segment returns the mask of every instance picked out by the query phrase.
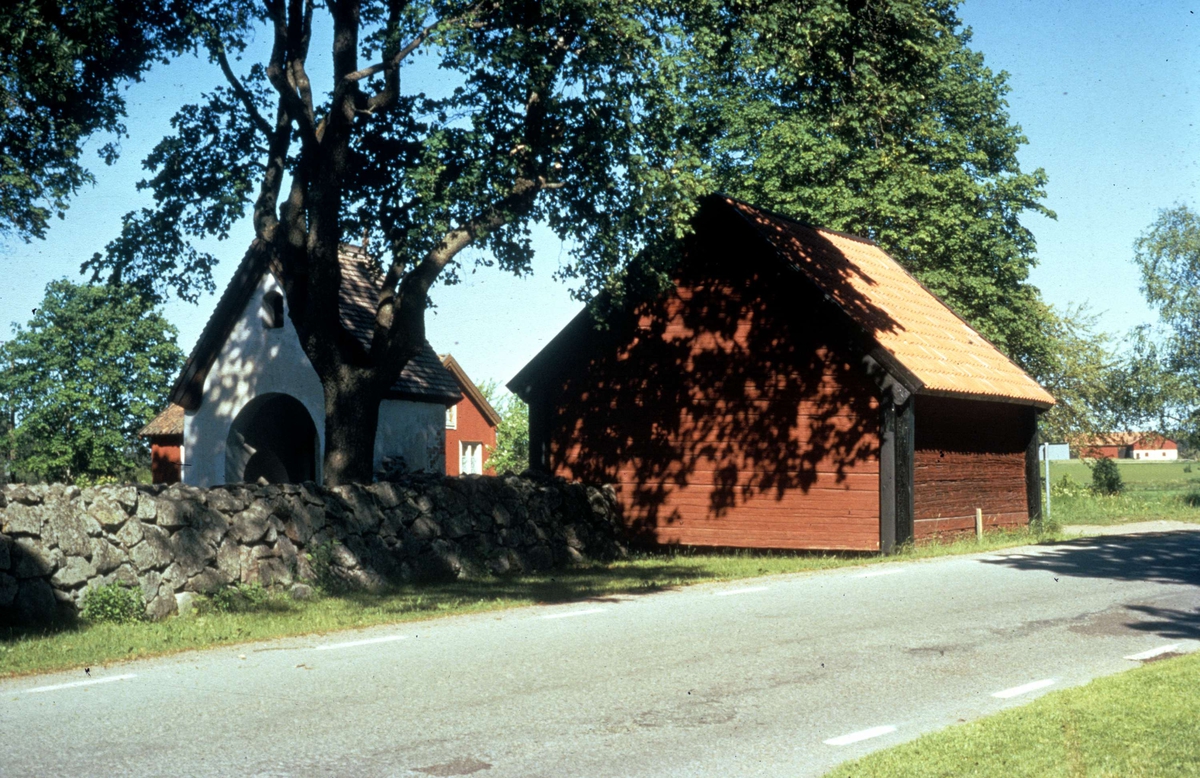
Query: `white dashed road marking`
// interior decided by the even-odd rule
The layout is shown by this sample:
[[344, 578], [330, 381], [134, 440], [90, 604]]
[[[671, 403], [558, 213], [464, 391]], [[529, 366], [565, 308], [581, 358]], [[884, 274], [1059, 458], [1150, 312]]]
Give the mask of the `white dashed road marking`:
[[574, 617], [588, 615], [602, 612], [606, 609], [600, 608], [592, 608], [594, 609], [589, 609], [552, 614], [541, 616], [542, 619], [557, 619]]
[[1138, 661], [1142, 661], [1156, 657], [1163, 654], [1179, 650], [1179, 644], [1170, 644], [1124, 657], [1127, 660]]
[[25, 690], [25, 693], [40, 693], [78, 687], [83, 687], [120, 681], [134, 678], [137, 674], [127, 674], [123, 675], [93, 679], [63, 684], [39, 687]]
[[392, 635], [383, 637], [353, 641], [324, 645], [315, 647], [315, 650], [329, 650], [346, 648], [391, 642], [402, 640], [407, 636], [399, 635]]
[[837, 746], [842, 746], [881, 736], [895, 732], [897, 728], [891, 725], [884, 725], [828, 739], [822, 742], [828, 745]]
[[991, 696], [1002, 699], [1006, 699], [1018, 696], [1050, 686], [1056, 682], [1055, 679], [1044, 679], [1004, 690], [994, 693]]
[[761, 586], [759, 587], [750, 587], [738, 589], [721, 591], [715, 593], [715, 596], [729, 596], [750, 593], [759, 592], [768, 590], [768, 587]]

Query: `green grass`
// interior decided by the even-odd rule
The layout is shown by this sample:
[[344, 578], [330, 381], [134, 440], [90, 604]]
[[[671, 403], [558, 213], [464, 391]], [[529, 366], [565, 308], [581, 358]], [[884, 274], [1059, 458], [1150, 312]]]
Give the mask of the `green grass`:
[[1165, 463], [1121, 461], [1117, 464], [1126, 488], [1123, 494], [1114, 497], [1090, 494], [1091, 472], [1085, 462], [1073, 461], [1051, 463], [1051, 480], [1053, 485], [1051, 501], [1052, 518], [1062, 525], [1075, 524], [1107, 525], [1152, 520], [1172, 520], [1200, 522], [1200, 463], [1182, 462]]
[[929, 735], [841, 766], [829, 774], [829, 778], [932, 778], [936, 776], [996, 776], [1002, 778], [1132, 778], [1170, 776], [1200, 776], [1200, 693], [1200, 654], [1193, 654], [1096, 680], [1082, 687], [1049, 694], [1027, 705]]
[[1057, 538], [1053, 535], [1024, 532], [989, 533], [980, 544], [973, 539], [906, 549], [896, 555], [735, 552], [703, 553], [685, 550], [642, 554], [610, 564], [595, 564], [539, 575], [516, 577], [471, 579], [445, 583], [400, 586], [382, 593], [355, 593], [296, 601], [281, 593], [273, 594], [250, 612], [228, 613], [211, 611], [198, 616], [128, 624], [75, 622], [42, 629], [0, 629], [0, 677], [75, 668], [217, 646], [394, 623], [544, 604], [592, 600], [618, 594], [650, 593], [692, 584], [788, 573], [801, 573], [907, 559], [913, 560], [984, 551]]

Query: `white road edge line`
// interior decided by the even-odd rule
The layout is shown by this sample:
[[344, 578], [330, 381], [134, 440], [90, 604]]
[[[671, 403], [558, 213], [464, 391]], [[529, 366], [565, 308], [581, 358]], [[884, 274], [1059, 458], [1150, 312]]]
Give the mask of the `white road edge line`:
[[894, 569], [890, 569], [868, 572], [857, 575], [858, 578], [869, 578], [890, 575], [905, 572], [905, 570], [901, 568]]
[[1137, 661], [1143, 661], [1169, 652], [1176, 651], [1180, 648], [1179, 644], [1170, 644], [1124, 657], [1126, 660]]
[[888, 725], [884, 725], [828, 739], [822, 742], [828, 745], [835, 746], [843, 746], [892, 733], [896, 731], [896, 726]]
[[1018, 696], [1053, 685], [1057, 679], [1044, 679], [1004, 690], [994, 693], [991, 696], [1002, 699], [1006, 699]]
[[361, 646], [365, 645], [378, 644], [403, 640], [407, 636], [399, 635], [392, 635], [383, 637], [316, 646], [314, 650], [329, 650]]
[[605, 608], [594, 608], [583, 610], [544, 615], [539, 618], [544, 619], [557, 619], [588, 615], [604, 612]]
[[762, 586], [757, 587], [750, 587], [738, 589], [720, 591], [713, 593], [717, 596], [729, 596], [756, 592], [767, 591], [770, 587]]
[[63, 684], [39, 687], [24, 690], [24, 693], [40, 693], [78, 687], [82, 687], [115, 682], [135, 678], [137, 674], [125, 674], [123, 675], [93, 679]]

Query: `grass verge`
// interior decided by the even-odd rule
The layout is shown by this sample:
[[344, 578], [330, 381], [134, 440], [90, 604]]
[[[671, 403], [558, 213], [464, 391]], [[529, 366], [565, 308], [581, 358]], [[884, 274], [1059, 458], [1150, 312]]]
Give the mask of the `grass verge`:
[[1117, 466], [1126, 488], [1123, 494], [1110, 496], [1092, 494], [1088, 488], [1092, 481], [1091, 471], [1086, 463], [1078, 460], [1051, 463], [1051, 514], [1056, 522], [1064, 525], [1075, 524], [1106, 525], [1155, 520], [1169, 520], [1200, 522], [1200, 463], [1184, 462], [1152, 462], [1118, 461]]
[[736, 551], [725, 553], [703, 553], [687, 549], [643, 554], [608, 564], [591, 564], [539, 575], [469, 579], [450, 582], [399, 586], [380, 593], [365, 592], [320, 596], [304, 601], [293, 600], [284, 593], [272, 594], [237, 613], [211, 610], [203, 615], [124, 624], [76, 622], [38, 629], [0, 628], [0, 678], [45, 672], [247, 642], [552, 603], [592, 600], [618, 594], [651, 593], [693, 584], [789, 573], [797, 573], [979, 552], [1059, 538], [1052, 532], [991, 532], [979, 543], [972, 539], [905, 549], [896, 555], [828, 554]]
[[1192, 654], [1093, 681], [1085, 686], [1049, 694], [1027, 705], [938, 732], [838, 767], [827, 778], [871, 777], [876, 778], [932, 778], [936, 776], [996, 776], [1004, 778], [1081, 778], [1085, 776], [1131, 778], [1166, 776], [1200, 776], [1200, 759], [1195, 748], [1200, 741], [1200, 696], [1194, 692], [1200, 682], [1200, 654]]

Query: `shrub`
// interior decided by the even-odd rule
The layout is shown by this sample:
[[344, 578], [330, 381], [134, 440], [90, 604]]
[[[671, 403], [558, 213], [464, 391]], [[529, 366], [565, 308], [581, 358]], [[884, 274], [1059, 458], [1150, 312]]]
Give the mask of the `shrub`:
[[141, 589], [118, 581], [106, 585], [91, 588], [85, 593], [82, 604], [81, 616], [86, 620], [96, 622], [130, 623], [145, 618], [145, 605]]
[[263, 607], [269, 599], [269, 593], [260, 583], [237, 583], [226, 587], [213, 594], [210, 599], [210, 605], [214, 610], [224, 613], [237, 613], [254, 611]]
[[339, 594], [354, 590], [352, 583], [337, 575], [334, 569], [334, 553], [337, 542], [331, 540], [315, 545], [306, 556], [311, 568], [313, 576], [313, 583], [323, 594]]
[[1108, 495], [1116, 495], [1121, 493], [1125, 487], [1116, 463], [1113, 459], [1103, 458], [1096, 461], [1092, 468], [1092, 491], [1097, 494]]

